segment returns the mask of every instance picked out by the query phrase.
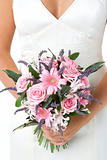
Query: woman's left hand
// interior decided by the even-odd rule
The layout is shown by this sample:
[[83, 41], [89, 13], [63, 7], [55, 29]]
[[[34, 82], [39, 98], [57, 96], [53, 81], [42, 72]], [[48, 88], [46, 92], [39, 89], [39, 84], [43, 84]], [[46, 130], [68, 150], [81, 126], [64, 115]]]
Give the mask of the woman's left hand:
[[80, 124], [79, 119], [82, 119], [80, 118], [85, 119], [81, 116], [82, 117], [78, 116], [73, 116], [72, 115], [71, 120], [68, 126], [64, 132], [63, 130], [63, 135], [62, 137], [58, 131], [56, 132], [55, 132], [50, 128], [45, 126], [45, 123], [42, 127], [43, 132], [43, 136], [50, 140], [53, 144], [58, 145], [63, 145], [69, 141], [81, 127], [80, 128], [81, 124], [80, 126], [81, 122]]

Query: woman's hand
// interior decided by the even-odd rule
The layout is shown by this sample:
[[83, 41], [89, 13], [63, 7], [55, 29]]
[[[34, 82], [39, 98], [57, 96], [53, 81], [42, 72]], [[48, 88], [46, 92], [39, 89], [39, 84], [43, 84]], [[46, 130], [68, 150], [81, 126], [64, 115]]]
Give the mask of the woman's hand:
[[72, 115], [71, 120], [66, 130], [64, 132], [63, 130], [63, 135], [62, 137], [58, 131], [56, 132], [54, 132], [51, 128], [47, 127], [44, 125], [42, 127], [43, 132], [43, 136], [50, 140], [53, 144], [58, 145], [63, 145], [69, 141], [81, 127], [82, 126], [81, 119], [84, 120], [85, 120], [85, 118], [81, 116], [73, 116]]

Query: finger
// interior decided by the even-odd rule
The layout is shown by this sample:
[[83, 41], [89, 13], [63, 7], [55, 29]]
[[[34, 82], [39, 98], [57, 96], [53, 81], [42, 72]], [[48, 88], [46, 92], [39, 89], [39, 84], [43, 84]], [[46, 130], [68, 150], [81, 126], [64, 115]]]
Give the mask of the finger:
[[50, 137], [45, 134], [42, 135], [46, 138], [46, 139], [51, 140]]
[[65, 142], [58, 142], [52, 141], [50, 142], [56, 145], [62, 145], [66, 144], [66, 140]]
[[45, 124], [43, 124], [41, 128], [43, 131], [47, 130], [47, 131], [51, 129], [48, 127], [47, 128]]

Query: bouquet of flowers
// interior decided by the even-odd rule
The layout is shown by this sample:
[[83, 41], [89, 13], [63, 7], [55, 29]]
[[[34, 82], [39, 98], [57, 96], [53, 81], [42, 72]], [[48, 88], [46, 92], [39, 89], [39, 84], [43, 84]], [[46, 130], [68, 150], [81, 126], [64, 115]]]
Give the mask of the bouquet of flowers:
[[[34, 125], [35, 127], [34, 134], [37, 134], [38, 141], [40, 146], [45, 139], [44, 148], [48, 148], [49, 141], [50, 143], [51, 151], [53, 153], [56, 145], [52, 144], [49, 140], [44, 138], [42, 128], [41, 128], [43, 124], [50, 128], [54, 131], [59, 131], [61, 136], [63, 136], [63, 132], [67, 127], [70, 121], [72, 121], [72, 116], [80, 115], [84, 116], [91, 113], [87, 107], [87, 104], [92, 100], [94, 100], [101, 104], [101, 102], [96, 98], [92, 96], [91, 92], [96, 86], [90, 86], [89, 79], [88, 81], [88, 76], [93, 73], [100, 69], [104, 64], [104, 62], [97, 62], [89, 66], [85, 69], [77, 64], [75, 60], [79, 55], [79, 53], [73, 53], [72, 55], [70, 49], [68, 52], [68, 56], [64, 56], [64, 50], [62, 49], [57, 57], [53, 54], [51, 50], [49, 49], [53, 56], [43, 58], [43, 55], [48, 51], [40, 51], [38, 58], [38, 65], [34, 63], [29, 63], [20, 59], [17, 63], [21, 63], [28, 68], [28, 73], [24, 74], [18, 74], [10, 70], [6, 69], [3, 70], [8, 76], [14, 80], [16, 86], [6, 88], [1, 90], [0, 92], [7, 90], [12, 90], [16, 91], [19, 96], [14, 105], [20, 109], [15, 110], [15, 114], [20, 111], [24, 111], [27, 115], [27, 122], [13, 130]], [[65, 148], [67, 147], [67, 143], [61, 147]], [[56, 149], [59, 151], [60, 144], [59, 146], [56, 146]]]

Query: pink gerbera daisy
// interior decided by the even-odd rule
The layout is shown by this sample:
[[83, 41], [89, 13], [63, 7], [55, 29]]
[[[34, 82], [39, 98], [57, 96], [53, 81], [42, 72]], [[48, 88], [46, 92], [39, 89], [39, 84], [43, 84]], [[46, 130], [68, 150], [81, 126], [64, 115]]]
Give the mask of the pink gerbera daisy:
[[58, 88], [61, 89], [61, 85], [60, 87], [61, 83], [63, 85], [65, 85], [67, 81], [63, 78], [61, 78], [61, 74], [60, 76], [57, 70], [57, 68], [52, 68], [50, 71], [50, 72], [47, 70], [43, 70], [42, 74], [40, 75], [40, 79], [42, 82], [43, 87], [46, 89], [47, 89], [47, 93], [48, 95], [55, 94], [57, 92]]
[[[36, 119], [39, 123], [43, 118], [45, 121], [45, 123], [47, 127], [50, 127], [51, 125], [51, 119], [52, 115], [51, 112], [52, 108], [48, 108], [48, 109], [40, 107], [38, 109], [38, 114], [36, 115]], [[36, 114], [36, 113], [35, 112], [35, 114]]]

